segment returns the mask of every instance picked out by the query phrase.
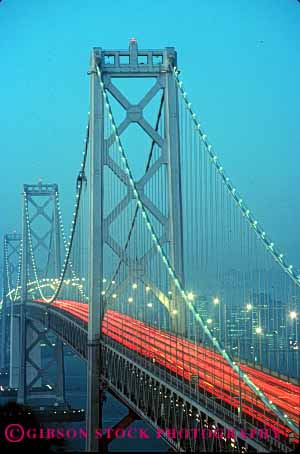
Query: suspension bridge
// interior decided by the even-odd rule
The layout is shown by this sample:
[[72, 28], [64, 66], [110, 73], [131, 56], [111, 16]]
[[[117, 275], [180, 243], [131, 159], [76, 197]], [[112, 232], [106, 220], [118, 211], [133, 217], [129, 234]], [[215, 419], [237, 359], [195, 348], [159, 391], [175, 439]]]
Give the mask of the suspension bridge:
[[[87, 362], [87, 402], [86, 409], [87, 451], [105, 453], [108, 446], [95, 438], [95, 429], [103, 427], [103, 396], [108, 391], [129, 408], [128, 416], [119, 422], [119, 427], [127, 427], [136, 419], [141, 419], [157, 430], [175, 452], [228, 452], [293, 452], [299, 441], [299, 350], [298, 321], [300, 297], [300, 274], [287, 260], [258, 221], [225, 171], [197, 116], [181, 79], [175, 48], [139, 51], [136, 39], [131, 39], [128, 50], [92, 49], [89, 73], [90, 81], [90, 111], [88, 116], [81, 164], [77, 175], [73, 214], [69, 235], [65, 230], [60, 204], [59, 189], [56, 184], [24, 184], [23, 191], [22, 232], [4, 235], [3, 295], [1, 313], [1, 370], [9, 369], [10, 387], [17, 389], [17, 402], [33, 405], [35, 399], [42, 396], [63, 406], [65, 399], [64, 344], [68, 345]], [[49, 336], [56, 337], [50, 363], [45, 364], [40, 346], [42, 340], [50, 345]], [[42, 386], [53, 364], [57, 373], [51, 390]], [[145, 90], [138, 101], [130, 102], [130, 94]]]

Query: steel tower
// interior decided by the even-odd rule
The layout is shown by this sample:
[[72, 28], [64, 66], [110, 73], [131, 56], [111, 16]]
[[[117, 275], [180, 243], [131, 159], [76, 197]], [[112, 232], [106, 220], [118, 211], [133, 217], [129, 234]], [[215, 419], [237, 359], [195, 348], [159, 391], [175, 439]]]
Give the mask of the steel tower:
[[[102, 295], [103, 257], [103, 248], [106, 243], [120, 259], [124, 261], [124, 253], [109, 234], [109, 226], [119, 215], [118, 210], [105, 217], [103, 208], [105, 187], [103, 174], [105, 165], [127, 186], [127, 198], [122, 206], [122, 210], [132, 201], [133, 195], [129, 182], [124, 172], [109, 155], [109, 148], [115, 138], [104, 139], [104, 119], [105, 105], [96, 67], [100, 68], [103, 78], [104, 87], [125, 110], [126, 118], [118, 128], [118, 134], [122, 134], [132, 122], [141, 127], [145, 135], [151, 138], [160, 148], [160, 157], [136, 183], [143, 204], [163, 227], [162, 244], [169, 243], [170, 259], [172, 264], [183, 284], [184, 278], [182, 210], [178, 100], [176, 83], [172, 73], [177, 57], [175, 49], [170, 47], [160, 50], [139, 50], [136, 39], [131, 38], [128, 50], [105, 50], [96, 47], [91, 52], [90, 79], [91, 106], [90, 111], [91, 163], [90, 172], [91, 198], [90, 202], [91, 218], [89, 260], [89, 314], [88, 337], [88, 380], [87, 427], [90, 438], [87, 447], [89, 451], [98, 451], [97, 441], [92, 436], [94, 429], [101, 426], [101, 383], [99, 379], [101, 375], [100, 325], [104, 310], [104, 299]], [[146, 196], [145, 185], [162, 166], [166, 168], [168, 211], [168, 216], [164, 216], [158, 207]], [[154, 78], [154, 84], [138, 104], [131, 104], [126, 97], [113, 82], [113, 78]], [[160, 90], [164, 95], [164, 129], [161, 134], [152, 127], [143, 115], [143, 110]], [[178, 332], [186, 333], [186, 317], [185, 308], [177, 305], [175, 287], [173, 292], [173, 301], [167, 301], [168, 309], [173, 320], [174, 329]], [[176, 305], [176, 318], [172, 311]], [[131, 260], [127, 255], [126, 260]]]

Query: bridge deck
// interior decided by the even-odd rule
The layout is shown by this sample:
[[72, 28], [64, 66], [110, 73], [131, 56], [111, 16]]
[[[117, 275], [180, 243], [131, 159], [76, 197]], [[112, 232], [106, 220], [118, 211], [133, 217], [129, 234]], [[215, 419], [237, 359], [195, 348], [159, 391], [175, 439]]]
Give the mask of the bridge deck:
[[[103, 321], [102, 332], [105, 336], [134, 351], [165, 369], [169, 372], [190, 382], [197, 377], [199, 392], [212, 396], [224, 404], [237, 409], [240, 405], [240, 410], [246, 418], [264, 424], [285, 437], [290, 435], [291, 431], [281, 423], [277, 419], [245, 384], [241, 383], [238, 376], [223, 359], [220, 355], [200, 345], [196, 345], [188, 340], [150, 326], [131, 317], [112, 310], [107, 310]], [[300, 411], [299, 386], [288, 382], [243, 364], [240, 367], [274, 404], [298, 424]], [[88, 305], [77, 301], [59, 300], [54, 302], [52, 306], [65, 312], [86, 323], [88, 322]]]

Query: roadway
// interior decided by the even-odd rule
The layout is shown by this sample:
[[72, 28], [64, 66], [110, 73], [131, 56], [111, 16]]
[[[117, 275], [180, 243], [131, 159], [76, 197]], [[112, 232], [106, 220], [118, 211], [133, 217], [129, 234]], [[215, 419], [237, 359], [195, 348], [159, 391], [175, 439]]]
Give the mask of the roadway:
[[[166, 369], [171, 373], [191, 383], [196, 381], [200, 393], [212, 396], [221, 403], [235, 411], [239, 410], [247, 419], [275, 430], [283, 437], [288, 437], [291, 433], [290, 429], [283, 425], [270, 411], [255, 394], [239, 377], [219, 354], [203, 346], [196, 344], [189, 340], [161, 330], [122, 313], [109, 309], [105, 313], [102, 325], [102, 334]], [[279, 408], [299, 425], [300, 405], [300, 390], [298, 386], [241, 363], [240, 367], [260, 390]], [[88, 324], [88, 305], [77, 301], [57, 300], [51, 305], [64, 311]]]

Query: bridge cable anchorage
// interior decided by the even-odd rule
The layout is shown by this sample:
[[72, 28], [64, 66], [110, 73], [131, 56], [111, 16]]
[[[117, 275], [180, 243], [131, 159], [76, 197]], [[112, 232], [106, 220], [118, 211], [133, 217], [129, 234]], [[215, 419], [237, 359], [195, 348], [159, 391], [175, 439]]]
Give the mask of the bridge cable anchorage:
[[284, 271], [286, 273], [287, 273], [294, 283], [300, 288], [300, 271], [298, 272], [294, 271], [293, 265], [289, 264], [283, 259], [284, 255], [279, 250], [274, 247], [274, 243], [265, 232], [261, 225], [253, 216], [250, 210], [244, 202], [240, 194], [236, 189], [232, 182], [227, 176], [218, 158], [214, 153], [212, 149], [212, 145], [207, 141], [207, 136], [203, 131], [200, 123], [195, 112], [193, 111], [191, 102], [189, 100], [186, 92], [184, 89], [183, 82], [178, 78], [180, 71], [175, 66], [173, 71], [177, 85], [179, 89], [187, 109], [191, 116], [191, 118], [204, 145], [209, 157], [215, 166], [218, 173], [221, 177], [230, 195], [236, 203], [242, 214], [247, 220], [251, 228], [262, 242], [267, 250]]
[[[31, 232], [28, 205], [27, 195], [24, 191], [25, 205], [25, 213], [27, 225], [27, 239], [28, 239], [32, 265], [34, 273], [35, 281], [41, 297], [46, 304], [52, 304], [56, 299], [61, 289], [64, 280], [68, 265], [70, 262], [70, 258], [77, 222], [84, 180], [81, 178], [77, 179], [75, 204], [71, 226], [70, 238], [68, 244], [64, 241], [66, 248], [66, 252], [58, 284], [52, 296], [49, 299], [45, 296], [38, 276], [36, 263], [34, 254]], [[80, 171], [84, 174], [87, 157], [89, 140], [89, 115], [88, 118], [88, 124], [86, 130], [86, 136], [84, 144], [83, 158]], [[59, 216], [61, 225], [62, 225], [61, 216]]]
[[[298, 428], [293, 421], [273, 404], [267, 397], [240, 368], [233, 360], [213, 334], [203, 320], [199, 313], [197, 313], [185, 290], [181, 284], [180, 280], [163, 250], [161, 246], [150, 218], [143, 203], [136, 186], [125, 151], [122, 145], [121, 141], [114, 118], [108, 96], [105, 90], [101, 69], [97, 65], [97, 72], [104, 102], [112, 125], [118, 149], [121, 155], [121, 159], [125, 166], [128, 179], [138, 206], [141, 210], [142, 216], [154, 242], [157, 250], [175, 286], [179, 291], [185, 303], [204, 332], [221, 355], [249, 388], [262, 400], [266, 407], [276, 414], [278, 418], [294, 432], [298, 434]], [[207, 139], [204, 136], [203, 140]]]

